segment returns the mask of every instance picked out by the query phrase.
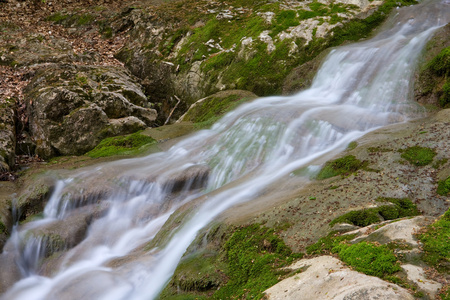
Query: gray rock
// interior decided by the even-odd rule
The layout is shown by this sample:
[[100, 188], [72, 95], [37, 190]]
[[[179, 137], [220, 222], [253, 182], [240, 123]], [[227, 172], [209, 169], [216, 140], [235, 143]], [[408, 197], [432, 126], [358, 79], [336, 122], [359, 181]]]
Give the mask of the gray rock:
[[150, 108], [151, 105], [141, 90], [141, 86], [134, 80], [130, 74], [121, 68], [113, 67], [81, 66], [64, 66], [58, 67], [52, 66], [40, 70], [26, 89], [26, 96], [28, 113], [30, 117], [30, 132], [36, 143], [36, 153], [43, 158], [47, 158], [58, 155], [78, 155], [83, 154], [92, 149], [103, 139], [107, 137], [132, 133], [150, 126], [157, 116], [156, 111]]
[[355, 299], [415, 299], [406, 290], [394, 284], [386, 282], [378, 278], [362, 274], [351, 270], [336, 258], [329, 256], [322, 256], [310, 259], [303, 259], [293, 264], [288, 268], [295, 270], [305, 268], [306, 270], [282, 281], [265, 291], [267, 298], [271, 300], [286, 299], [299, 299], [297, 300], [322, 299], [346, 300]]

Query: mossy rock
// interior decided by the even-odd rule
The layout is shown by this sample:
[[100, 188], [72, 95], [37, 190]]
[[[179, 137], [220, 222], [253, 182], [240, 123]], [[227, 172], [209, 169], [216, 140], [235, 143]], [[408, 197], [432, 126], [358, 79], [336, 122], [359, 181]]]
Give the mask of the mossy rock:
[[202, 99], [193, 104], [189, 109], [179, 120], [179, 122], [184, 121], [189, 121], [195, 123], [211, 124], [227, 112], [232, 110], [242, 103], [255, 99], [257, 96], [252, 92], [240, 90], [231, 90], [227, 91], [222, 91]]
[[132, 134], [124, 136], [119, 136], [107, 138], [103, 140], [92, 150], [86, 153], [87, 156], [94, 158], [111, 156], [118, 155], [135, 155], [142, 152], [152, 145], [156, 143], [156, 140], [148, 136], [144, 135], [138, 132]]
[[405, 217], [418, 215], [419, 213], [415, 204], [410, 199], [406, 198], [399, 199], [397, 198], [385, 198], [381, 197], [376, 200], [379, 202], [387, 202], [391, 205], [384, 205], [377, 207], [360, 210], [351, 211], [343, 215], [336, 218], [330, 222], [330, 226], [341, 223], [348, 223], [357, 226], [364, 227], [385, 220], [391, 220]]

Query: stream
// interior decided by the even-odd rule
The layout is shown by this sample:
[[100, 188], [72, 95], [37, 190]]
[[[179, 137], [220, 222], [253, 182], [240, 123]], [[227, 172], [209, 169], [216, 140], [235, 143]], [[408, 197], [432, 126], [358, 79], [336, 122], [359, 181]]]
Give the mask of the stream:
[[[117, 161], [75, 171], [58, 180], [41, 219], [15, 227], [2, 255], [1, 260], [13, 258], [22, 276], [0, 299], [17, 300], [86, 299], [130, 300], [155, 299], [169, 281], [183, 255], [198, 233], [227, 210], [238, 204], [250, 201], [256, 205], [260, 195], [267, 192], [266, 187], [281, 180], [297, 169], [304, 168], [312, 175], [319, 169], [318, 159], [344, 150], [350, 142], [380, 127], [424, 116], [426, 111], [411, 100], [412, 80], [415, 66], [423, 48], [435, 30], [450, 20], [450, 1], [431, 1], [397, 10], [373, 39], [333, 49], [323, 63], [310, 88], [288, 97], [273, 97], [261, 98], [242, 105], [226, 115], [210, 129], [201, 131], [183, 139], [166, 151], [142, 157]], [[87, 224], [85, 229], [76, 232], [80, 237], [69, 246], [44, 233], [50, 228], [81, 220]], [[41, 266], [44, 258], [54, 258], [55, 264], [50, 272], [45, 273]], [[155, 246], [151, 243], [160, 230], [165, 230], [166, 242]], [[89, 194], [91, 190], [102, 190], [106, 191]]]

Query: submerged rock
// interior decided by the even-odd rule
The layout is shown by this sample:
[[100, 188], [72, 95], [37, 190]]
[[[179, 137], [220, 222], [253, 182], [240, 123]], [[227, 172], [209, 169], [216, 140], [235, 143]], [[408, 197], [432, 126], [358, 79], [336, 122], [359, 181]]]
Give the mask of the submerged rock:
[[58, 66], [41, 69], [26, 89], [26, 94], [31, 134], [36, 142], [36, 153], [42, 157], [47, 158], [57, 155], [80, 155], [92, 149], [103, 139], [107, 137], [132, 133], [150, 126], [156, 118], [157, 114], [141, 90], [141, 86], [134, 80], [130, 74], [121, 68], [113, 67], [83, 66]]

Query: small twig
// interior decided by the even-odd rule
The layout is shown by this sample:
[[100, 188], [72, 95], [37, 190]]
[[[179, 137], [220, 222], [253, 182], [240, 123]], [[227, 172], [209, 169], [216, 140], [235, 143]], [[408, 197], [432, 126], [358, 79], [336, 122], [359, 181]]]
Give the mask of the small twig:
[[181, 101], [180, 98], [178, 98], [175, 94], [174, 97], [178, 100], [176, 104], [171, 111], [164, 124], [165, 126], [168, 123], [174, 111], [178, 106]]

